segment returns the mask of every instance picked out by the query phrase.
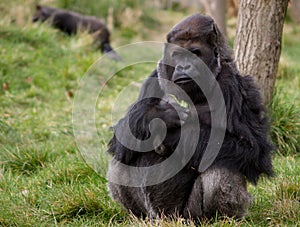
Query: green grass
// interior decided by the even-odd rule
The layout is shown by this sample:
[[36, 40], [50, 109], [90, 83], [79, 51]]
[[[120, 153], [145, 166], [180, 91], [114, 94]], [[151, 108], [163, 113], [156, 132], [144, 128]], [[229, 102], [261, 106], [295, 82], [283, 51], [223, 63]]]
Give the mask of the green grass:
[[[106, 18], [112, 16], [113, 24], [118, 27], [122, 26], [122, 23], [124, 19], [124, 11], [129, 9], [133, 9], [136, 11], [141, 11], [140, 17], [147, 25], [153, 23], [157, 22], [150, 14], [151, 10], [150, 3], [146, 9], [145, 4], [146, 0], [126, 0], [120, 1], [112, 0], [114, 1], [108, 0], [104, 0], [100, 1], [94, 0], [88, 0], [84, 1], [76, 0], [55, 0], [55, 5], [59, 8], [64, 8], [76, 11], [85, 14], [92, 15], [96, 16], [100, 18]], [[109, 16], [110, 11], [112, 15]], [[90, 7], [85, 7], [88, 5]], [[110, 10], [107, 9], [112, 9]]]
[[272, 122], [271, 133], [272, 138], [277, 148], [277, 152], [282, 155], [297, 154], [299, 155], [300, 151], [300, 76], [300, 68], [299, 61], [300, 47], [299, 42], [296, 38], [300, 31], [299, 26], [286, 26], [283, 38], [283, 46], [281, 58], [279, 66], [274, 97], [270, 106], [271, 124]]
[[296, 106], [298, 104], [286, 102], [286, 98], [282, 98], [282, 95], [278, 94], [284, 92], [281, 90], [276, 90], [271, 105], [272, 114], [271, 117], [271, 136], [273, 140], [277, 147], [277, 152], [282, 155], [289, 155], [300, 152], [300, 143], [299, 145], [300, 137], [300, 124], [299, 120], [300, 112], [300, 108]]
[[[177, 217], [152, 222], [138, 220], [132, 217], [117, 204], [110, 199], [106, 187], [105, 171], [98, 174], [85, 163], [79, 151], [74, 138], [72, 126], [72, 106], [79, 81], [89, 68], [101, 55], [90, 43], [90, 37], [84, 33], [70, 38], [46, 25], [32, 24], [25, 18], [31, 13], [28, 5], [21, 9], [29, 14], [19, 15], [13, 5], [20, 1], [9, 1], [0, 5], [5, 15], [0, 21], [0, 205], [0, 226], [196, 226]], [[299, 74], [300, 70], [299, 57], [300, 51], [299, 28], [291, 26], [285, 32], [283, 50], [276, 87], [277, 92], [272, 107], [272, 136], [278, 146], [278, 150], [274, 157], [276, 177], [272, 179], [262, 179], [256, 188], [250, 184], [249, 189], [254, 198], [254, 202], [250, 208], [248, 216], [240, 220], [216, 217], [212, 222], [204, 222], [203, 226], [274, 226], [278, 225], [293, 226], [300, 223], [300, 211], [299, 207], [300, 193], [299, 119], [300, 89]], [[146, 63], [127, 67], [109, 82], [103, 93], [102, 104], [97, 110], [97, 117], [99, 135], [107, 140], [111, 134], [108, 129], [110, 125], [110, 110], [120, 91], [132, 81], [138, 82], [151, 72], [156, 64]], [[137, 38], [138, 34], [124, 27], [118, 34], [122, 44]], [[161, 12], [165, 15], [177, 16], [172, 12]], [[151, 33], [154, 37], [147, 37], [147, 40], [156, 39], [156, 33]], [[105, 144], [100, 144], [100, 150], [105, 151]], [[73, 1], [59, 1], [63, 3], [70, 5]], [[76, 1], [74, 7], [82, 6]], [[101, 170], [105, 170], [107, 166], [102, 166]], [[104, 78], [99, 75], [99, 81]], [[166, 17], [166, 21], [173, 21]], [[129, 96], [124, 99], [133, 99]], [[28, 0], [29, 4], [34, 3]]]

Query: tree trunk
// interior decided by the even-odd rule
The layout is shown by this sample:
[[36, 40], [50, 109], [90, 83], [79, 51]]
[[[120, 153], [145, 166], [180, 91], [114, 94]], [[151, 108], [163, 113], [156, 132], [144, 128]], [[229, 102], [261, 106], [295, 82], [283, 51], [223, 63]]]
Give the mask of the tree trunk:
[[226, 36], [226, 1], [224, 0], [205, 0], [204, 3], [205, 11], [213, 18], [221, 32]]
[[235, 60], [236, 58], [238, 68], [242, 74], [254, 76], [258, 84], [261, 88], [265, 103], [267, 104], [272, 100], [277, 70], [281, 52], [281, 46], [283, 25], [289, 0], [240, 0], [239, 7], [236, 37], [234, 46], [235, 52]]

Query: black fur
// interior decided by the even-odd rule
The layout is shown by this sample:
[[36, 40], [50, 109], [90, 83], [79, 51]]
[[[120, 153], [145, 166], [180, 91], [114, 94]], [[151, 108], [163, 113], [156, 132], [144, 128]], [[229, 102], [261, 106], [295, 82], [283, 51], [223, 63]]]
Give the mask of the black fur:
[[33, 22], [42, 21], [40, 22], [49, 21], [51, 25], [69, 35], [76, 34], [79, 28], [80, 29], [86, 30], [90, 33], [94, 35], [95, 41], [103, 53], [109, 53], [110, 57], [116, 60], [121, 60], [121, 57], [114, 51], [110, 45], [110, 33], [107, 27], [102, 21], [95, 17], [82, 15], [78, 13], [72, 11], [60, 9], [37, 5], [36, 7], [36, 11], [32, 19]]
[[[227, 112], [227, 125], [225, 137], [220, 152], [210, 168], [203, 173], [198, 172], [198, 168], [209, 138], [211, 129], [211, 122], [210, 111], [206, 99], [200, 89], [191, 83], [182, 87], [190, 96], [197, 110], [197, 114], [201, 125], [196, 151], [192, 158], [182, 170], [173, 177], [158, 185], [143, 187], [128, 187], [109, 182], [108, 186], [112, 197], [121, 203], [135, 215], [155, 217], [161, 214], [172, 215], [176, 213], [186, 218], [192, 218], [213, 217], [216, 211], [224, 215], [240, 217], [244, 215], [251, 199], [247, 191], [246, 181], [256, 184], [262, 174], [273, 176], [271, 157], [272, 144], [270, 143], [268, 131], [269, 127], [267, 116], [260, 93], [250, 76], [244, 77], [240, 75], [232, 58], [232, 52], [229, 48], [224, 38], [211, 18], [197, 14], [187, 18], [173, 28], [167, 37], [168, 42], [177, 44], [189, 49], [185, 44], [191, 40], [202, 48], [203, 52], [200, 57], [209, 67], [214, 74], [223, 93]], [[131, 129], [133, 134], [140, 139], [146, 139], [150, 137], [149, 122], [156, 117], [164, 120], [168, 128], [167, 135], [159, 149], [144, 153], [137, 152], [126, 148], [117, 140], [115, 136], [110, 140], [108, 152], [114, 156], [112, 162], [118, 161], [131, 166], [150, 166], [158, 163], [169, 157], [174, 151], [178, 143], [180, 132], [194, 127], [188, 118], [182, 127], [177, 121], [179, 116], [173, 116], [172, 108], [157, 98], [143, 99], [145, 93], [154, 94], [160, 97], [164, 97], [164, 88], [158, 83], [149, 83], [149, 79], [144, 84], [138, 100], [129, 110], [127, 114], [114, 128], [115, 132], [122, 131], [125, 119], [129, 119]], [[159, 63], [158, 68], [151, 74], [150, 78], [164, 78], [170, 81], [176, 70]], [[187, 149], [193, 135], [183, 133], [183, 139]], [[183, 157], [185, 153], [185, 146], [182, 151]], [[113, 172], [114, 168], [108, 171]]]

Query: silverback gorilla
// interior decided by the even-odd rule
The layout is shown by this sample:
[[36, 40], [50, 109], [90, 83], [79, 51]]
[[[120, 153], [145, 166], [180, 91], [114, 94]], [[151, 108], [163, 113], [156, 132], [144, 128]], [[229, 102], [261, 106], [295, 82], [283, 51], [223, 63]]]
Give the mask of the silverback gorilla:
[[[240, 76], [232, 57], [232, 53], [225, 40], [211, 17], [196, 14], [188, 17], [173, 27], [167, 36], [167, 43], [176, 45], [189, 51], [203, 62], [209, 68], [222, 92], [226, 109], [225, 126], [212, 123], [212, 109], [208, 102], [208, 98], [188, 74], [194, 66], [175, 50], [167, 51], [165, 47], [163, 59], [169, 58], [176, 64], [172, 66], [164, 64], [160, 61], [156, 69], [145, 82], [141, 90], [138, 100], [132, 105], [127, 113], [114, 127], [114, 135], [109, 144], [108, 152], [114, 156], [109, 165], [108, 175], [115, 175], [122, 177], [124, 172], [114, 163], [119, 163], [134, 167], [149, 167], [163, 162], [172, 156], [179, 145], [179, 140], [183, 140], [183, 145], [179, 147], [180, 160], [184, 160], [190, 143], [196, 141], [195, 151], [178, 172], [158, 184], [147, 184], [147, 170], [143, 173], [145, 177], [140, 179], [140, 185], [125, 185], [109, 180], [108, 187], [111, 197], [120, 203], [136, 216], [156, 218], [162, 215], [171, 216], [175, 214], [188, 219], [213, 218], [217, 212], [221, 215], [232, 217], [241, 217], [246, 214], [247, 208], [251, 201], [251, 197], [247, 190], [247, 181], [256, 184], [262, 174], [268, 176], [273, 176], [271, 157], [272, 145], [269, 140], [268, 131], [268, 120], [259, 91], [250, 76]], [[161, 143], [146, 152], [140, 152], [123, 144], [117, 135], [129, 140], [124, 130], [124, 122], [128, 121], [131, 133], [140, 141], [147, 140], [154, 134], [160, 136], [160, 132], [155, 129], [150, 122], [154, 119], [161, 119], [165, 124], [167, 131], [165, 136]], [[210, 166], [204, 171], [199, 171], [199, 166], [208, 142], [213, 127], [223, 127], [225, 134], [216, 157]], [[172, 82], [185, 91], [195, 108], [194, 112], [179, 105], [175, 109], [176, 102], [165, 100], [161, 98], [170, 93], [161, 81], [163, 79]], [[195, 114], [200, 123], [199, 135], [184, 132], [192, 128], [196, 126], [188, 120]], [[167, 171], [157, 169], [158, 175], [168, 175]], [[138, 143], [133, 140], [127, 142], [132, 145], [138, 147]], [[154, 95], [151, 97], [144, 98], [146, 93]], [[157, 79], [157, 83], [149, 82], [153, 79]], [[126, 175], [131, 176], [131, 172]]]
[[121, 60], [120, 56], [114, 51], [110, 45], [110, 33], [108, 29], [104, 23], [95, 17], [82, 15], [78, 13], [66, 10], [37, 5], [36, 7], [36, 11], [31, 21], [35, 22], [39, 21], [43, 22], [47, 20], [49, 21], [51, 25], [69, 35], [75, 34], [80, 29], [87, 30], [90, 34], [94, 34], [95, 41], [100, 48], [102, 52], [107, 53], [110, 58], [117, 60]]

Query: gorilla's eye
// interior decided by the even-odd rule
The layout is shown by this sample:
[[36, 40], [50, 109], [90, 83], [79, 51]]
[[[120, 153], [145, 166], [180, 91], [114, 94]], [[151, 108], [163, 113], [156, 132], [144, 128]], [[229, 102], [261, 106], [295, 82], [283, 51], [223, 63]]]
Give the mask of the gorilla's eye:
[[200, 57], [202, 56], [201, 50], [198, 48], [194, 48], [190, 49], [191, 52], [197, 56]]
[[174, 57], [172, 58], [177, 57], [181, 57], [183, 55], [182, 51], [175, 51], [177, 50], [173, 51], [171, 54], [171, 57]]

